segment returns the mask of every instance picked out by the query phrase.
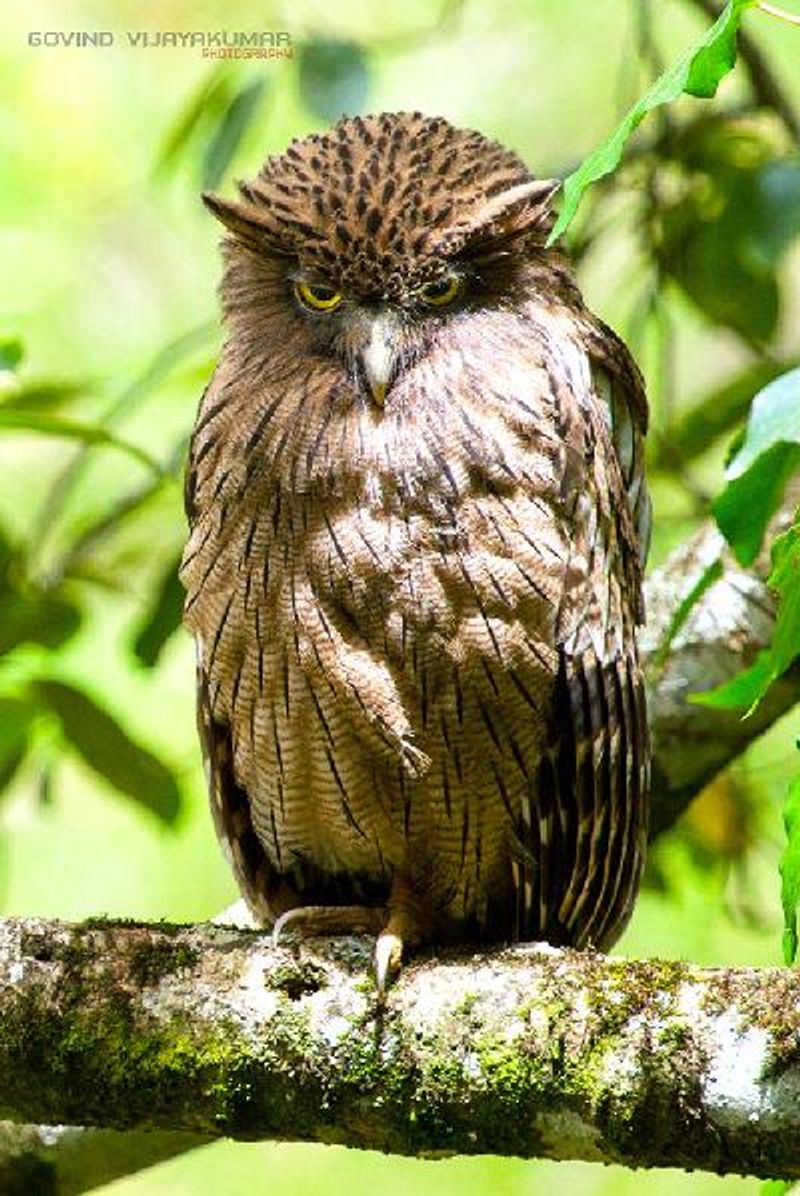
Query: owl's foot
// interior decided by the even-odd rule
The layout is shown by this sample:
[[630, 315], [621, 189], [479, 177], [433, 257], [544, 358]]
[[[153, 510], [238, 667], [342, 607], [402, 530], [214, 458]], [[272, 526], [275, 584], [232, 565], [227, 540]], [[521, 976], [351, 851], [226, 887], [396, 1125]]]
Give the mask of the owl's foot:
[[278, 917], [273, 927], [272, 938], [273, 946], [278, 946], [282, 935], [288, 930], [306, 937], [350, 934], [354, 935], [377, 934], [385, 923], [387, 909], [354, 905], [350, 906], [302, 906], [290, 908]]
[[418, 897], [410, 883], [402, 876], [396, 875], [393, 881], [389, 904], [389, 917], [377, 938], [373, 958], [377, 986], [380, 1001], [384, 999], [389, 986], [399, 973], [405, 951], [418, 945], [430, 937], [430, 918], [426, 914]]
[[400, 971], [405, 951], [418, 945], [429, 937], [430, 925], [412, 888], [403, 878], [395, 877], [387, 907], [349, 906], [301, 906], [288, 909], [277, 918], [272, 929], [272, 945], [278, 947], [286, 932], [299, 934], [304, 937], [344, 935], [376, 935], [373, 957], [373, 963], [379, 998], [382, 1002], [389, 987]]

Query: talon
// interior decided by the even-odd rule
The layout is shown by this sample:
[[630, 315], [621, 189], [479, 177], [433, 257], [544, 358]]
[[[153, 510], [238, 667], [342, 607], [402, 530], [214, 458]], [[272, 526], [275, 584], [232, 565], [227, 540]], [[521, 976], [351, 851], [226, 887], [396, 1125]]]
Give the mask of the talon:
[[272, 932], [272, 947], [277, 948], [280, 944], [280, 937], [288, 923], [294, 920], [298, 920], [298, 916], [304, 912], [303, 907], [295, 907], [287, 910], [277, 918], [274, 924]]
[[387, 929], [381, 932], [376, 941], [374, 952], [374, 966], [379, 998], [384, 999], [389, 985], [399, 972], [401, 967], [403, 954], [403, 940], [399, 935]]
[[300, 934], [307, 937], [330, 935], [371, 934], [376, 933], [385, 921], [386, 911], [379, 907], [349, 906], [297, 906], [284, 911], [275, 921], [272, 932], [272, 945], [277, 948], [282, 933], [288, 925], [294, 924]]

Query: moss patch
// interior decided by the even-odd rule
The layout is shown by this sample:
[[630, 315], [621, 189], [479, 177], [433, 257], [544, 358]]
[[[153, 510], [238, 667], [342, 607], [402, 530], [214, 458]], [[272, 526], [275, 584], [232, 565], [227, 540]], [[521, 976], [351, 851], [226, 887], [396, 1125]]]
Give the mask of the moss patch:
[[269, 967], [265, 970], [264, 977], [265, 987], [283, 993], [292, 1000], [297, 1000], [303, 996], [318, 992], [327, 985], [327, 975], [325, 968], [312, 959], [295, 958]]

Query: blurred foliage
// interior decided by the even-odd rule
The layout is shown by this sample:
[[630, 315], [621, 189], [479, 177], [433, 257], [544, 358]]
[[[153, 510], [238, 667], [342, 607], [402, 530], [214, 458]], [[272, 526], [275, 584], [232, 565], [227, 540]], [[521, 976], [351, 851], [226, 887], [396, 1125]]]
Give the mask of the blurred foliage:
[[257, 114], [261, 100], [266, 91], [266, 79], [256, 77], [235, 90], [229, 102], [222, 112], [220, 121], [209, 142], [203, 158], [202, 183], [204, 188], [213, 189], [220, 182], [237, 150], [248, 127]]
[[138, 660], [149, 669], [156, 665], [166, 644], [181, 622], [185, 595], [178, 574], [181, 557], [180, 553], [168, 562], [158, 583], [152, 604], [144, 613], [143, 621], [136, 632], [133, 642], [133, 650]]
[[726, 119], [705, 118], [680, 131], [669, 148], [669, 158], [682, 174], [674, 195], [660, 204], [656, 224], [656, 242], [664, 270], [681, 286], [702, 311], [719, 324], [726, 325], [757, 347], [770, 341], [776, 330], [779, 311], [779, 287], [775, 272], [798, 231], [786, 214], [787, 205], [780, 186], [770, 186], [770, 179], [800, 180], [800, 162], [777, 159], [767, 137]]
[[781, 895], [784, 915], [783, 952], [785, 962], [790, 965], [796, 960], [798, 946], [797, 921], [800, 905], [800, 773], [790, 784], [788, 795], [784, 807], [784, 821], [786, 837], [786, 844], [781, 860], [780, 869], [782, 882]]
[[[629, 340], [645, 369], [653, 414], [648, 450], [656, 506], [655, 563], [711, 512], [741, 561], [759, 554], [769, 516], [800, 467], [798, 289], [800, 278], [800, 80], [795, 69], [800, 34], [742, 2], [623, 0], [589, 6], [580, 0], [532, 6], [513, 0], [494, 24], [476, 0], [413, 1], [391, 14], [344, 1], [333, 13], [305, 0], [292, 10], [293, 60], [190, 62], [186, 56], [33, 53], [25, 47], [26, 14], [8, 10], [14, 33], [0, 53], [0, 95], [17, 115], [0, 127], [5, 167], [0, 204], [12, 235], [0, 233], [0, 250], [17, 282], [0, 301], [0, 840], [7, 910], [72, 915], [99, 912], [180, 918], [211, 915], [235, 894], [213, 839], [193, 725], [191, 648], [180, 629], [181, 474], [193, 413], [214, 365], [219, 334], [214, 302], [216, 232], [204, 220], [197, 192], [255, 172], [266, 154], [346, 113], [393, 108], [435, 110], [514, 145], [542, 176], [571, 174], [561, 218], [588, 300]], [[792, 716], [703, 792], [687, 815], [655, 844], [645, 889], [622, 947], [632, 954], [687, 955], [702, 962], [765, 962], [780, 942], [777, 885], [781, 802], [797, 770], [798, 719]], [[780, 610], [774, 643], [723, 699], [746, 708], [796, 655], [800, 636], [800, 532], [794, 527], [772, 549], [772, 575]], [[397, 1164], [395, 1187], [383, 1171], [382, 1191], [431, 1190], [522, 1192], [565, 1171], [490, 1159], [456, 1175], [456, 1164]], [[582, 1192], [757, 1190], [748, 1180], [627, 1175], [569, 1168]], [[325, 1165], [309, 1150], [303, 1191], [373, 1188], [380, 1164], [369, 1155]], [[800, 882], [800, 799], [795, 781], [784, 815], [789, 838], [783, 861], [784, 945], [790, 956]], [[201, 9], [176, 2], [169, 24], [177, 28], [253, 28], [252, 10], [211, 0]], [[84, 27], [90, 7], [84, 0], [48, 1], [44, 27]], [[676, 611], [663, 653], [720, 567], [717, 561]], [[256, 1161], [238, 1186], [220, 1162], [224, 1194], [251, 1191], [264, 1163]], [[162, 9], [145, 3], [135, 21], [164, 28]], [[119, 1191], [176, 1191], [140, 1176]], [[578, 156], [601, 142], [580, 166], [566, 159], [565, 144]], [[259, 22], [282, 28], [276, 7]], [[734, 71], [734, 30], [743, 16]], [[196, 1172], [185, 1190], [204, 1190]]]
[[[180, 786], [171, 768], [129, 734], [123, 724], [109, 713], [114, 703], [106, 696], [100, 702], [85, 690], [54, 678], [62, 650], [78, 631], [86, 616], [86, 583], [103, 583], [116, 590], [120, 579], [95, 565], [87, 572], [84, 565], [100, 539], [122, 535], [128, 519], [180, 473], [186, 438], [183, 434], [163, 467], [148, 452], [112, 431], [116, 419], [125, 416], [196, 346], [208, 340], [208, 327], [179, 337], [159, 351], [150, 367], [107, 406], [103, 421], [91, 423], [65, 417], [56, 409], [76, 405], [86, 389], [79, 383], [35, 379], [12, 373], [23, 361], [23, 346], [17, 337], [2, 341], [6, 373], [0, 393], [0, 429], [34, 432], [81, 443], [82, 448], [61, 467], [44, 498], [31, 538], [15, 540], [0, 524], [0, 709], [4, 723], [0, 737], [0, 794], [10, 785], [29, 754], [38, 762], [40, 792], [52, 790], [52, 740], [75, 753], [110, 785], [167, 824], [174, 821], [180, 809]], [[120, 449], [145, 467], [149, 477], [134, 489], [115, 492], [101, 515], [84, 520], [79, 533], [68, 540], [58, 561], [45, 571], [37, 567], [37, 529], [44, 535], [79, 482], [91, 449], [99, 447]], [[150, 668], [156, 663], [163, 644], [180, 624], [181, 607], [177, 597], [176, 559], [172, 557], [167, 576], [136, 638], [137, 657]], [[51, 742], [50, 751], [39, 752], [42, 740]]]
[[343, 114], [361, 111], [369, 90], [369, 73], [367, 59], [361, 46], [354, 42], [311, 38], [300, 47], [298, 70], [300, 88], [309, 110], [326, 123], [335, 121]]

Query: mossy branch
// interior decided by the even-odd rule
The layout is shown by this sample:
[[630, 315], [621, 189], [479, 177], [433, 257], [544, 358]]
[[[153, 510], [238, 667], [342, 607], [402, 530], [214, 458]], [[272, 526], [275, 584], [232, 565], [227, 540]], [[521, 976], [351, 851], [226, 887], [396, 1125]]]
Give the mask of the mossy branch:
[[758, 1175], [800, 1176], [800, 976], [792, 970], [702, 969], [681, 963], [637, 962], [529, 945], [480, 955], [451, 955], [408, 965], [382, 1009], [369, 978], [369, 943], [352, 938], [274, 949], [265, 935], [214, 926], [176, 927], [105, 923], [70, 925], [34, 920], [10, 920], [0, 924], [0, 1115], [19, 1121], [329, 1142], [415, 1155], [476, 1153], [598, 1160], [636, 1166], [671, 1166]]

